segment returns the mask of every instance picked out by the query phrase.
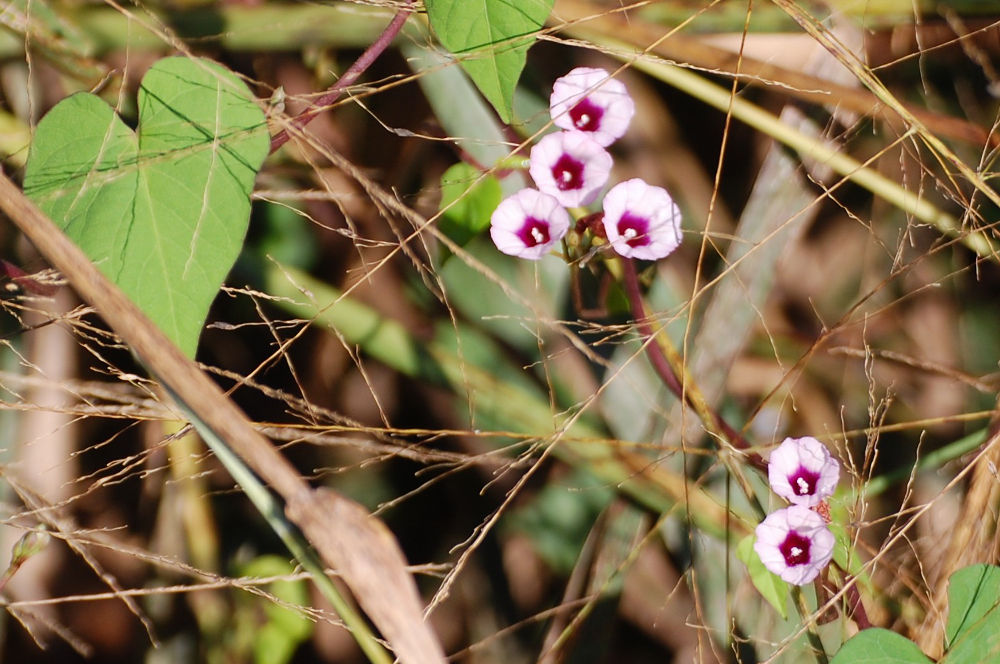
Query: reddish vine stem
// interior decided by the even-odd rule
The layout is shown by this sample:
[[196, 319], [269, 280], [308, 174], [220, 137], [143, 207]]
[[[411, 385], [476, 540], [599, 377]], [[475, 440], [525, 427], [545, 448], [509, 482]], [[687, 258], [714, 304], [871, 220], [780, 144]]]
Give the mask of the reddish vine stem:
[[[413, 10], [412, 6], [400, 8], [395, 16], [379, 36], [328, 90], [309, 107], [290, 120], [290, 127], [283, 129], [271, 139], [270, 153], [273, 153], [289, 140], [293, 131], [300, 130], [327, 107], [336, 102], [341, 96], [346, 88], [354, 84], [360, 77], [389, 46], [399, 33]], [[414, 0], [405, 0], [412, 5]]]
[[[654, 342], [654, 331], [646, 315], [637, 272], [633, 259], [623, 257], [623, 285], [637, 326], [642, 337], [647, 340], [646, 351], [652, 365], [663, 383], [678, 397], [693, 406], [691, 397], [682, 387], [681, 383], [659, 345]], [[867, 629], [873, 627], [862, 602], [859, 591], [854, 583], [846, 583], [846, 588], [848, 611], [860, 629]], [[750, 446], [747, 440], [727, 423], [717, 412], [711, 410], [715, 428], [724, 434], [733, 446], [746, 451]], [[751, 452], [748, 457], [750, 464], [762, 472], [767, 473], [767, 464], [760, 455]]]
[[[685, 390], [659, 345], [654, 340], [654, 331], [646, 315], [637, 273], [634, 261], [629, 258], [623, 258], [624, 273], [623, 282], [625, 292], [630, 304], [632, 314], [641, 335], [650, 342], [646, 344], [647, 356], [661, 380], [679, 399], [683, 399], [690, 405], [694, 406], [690, 395]], [[712, 410], [713, 426], [727, 438], [736, 449], [748, 450], [750, 445], [744, 436], [727, 423], [718, 413]], [[749, 452], [748, 459], [751, 464], [763, 472], [767, 473], [767, 464], [759, 454]]]
[[848, 611], [860, 630], [871, 629], [874, 625], [870, 621], [861, 599], [856, 583], [845, 583], [847, 596], [848, 607]]

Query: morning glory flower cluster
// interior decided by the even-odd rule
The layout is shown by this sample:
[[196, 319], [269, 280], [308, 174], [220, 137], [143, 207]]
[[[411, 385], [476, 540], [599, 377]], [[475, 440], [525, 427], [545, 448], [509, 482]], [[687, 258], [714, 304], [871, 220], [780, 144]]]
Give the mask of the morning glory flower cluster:
[[[621, 82], [612, 78], [601, 68], [578, 67], [554, 82], [550, 103], [550, 114], [559, 131], [545, 136], [530, 150], [529, 171], [537, 189], [523, 189], [502, 201], [491, 217], [491, 237], [500, 252], [531, 260], [541, 259], [571, 228], [571, 217], [565, 208], [578, 208], [593, 203], [607, 184], [613, 161], [606, 148], [624, 134], [635, 111], [634, 103]], [[680, 210], [667, 191], [636, 178], [616, 185], [604, 196], [600, 222], [591, 227], [595, 234], [605, 239], [612, 249], [622, 256], [655, 261], [669, 254], [681, 243]]]
[[814, 580], [829, 563], [833, 554], [835, 539], [827, 525], [828, 521], [825, 499], [833, 494], [839, 479], [839, 464], [822, 443], [812, 437], [786, 438], [771, 455], [768, 462], [768, 479], [772, 490], [793, 504], [768, 515], [757, 527], [754, 548], [766, 568], [790, 584], [803, 585]]

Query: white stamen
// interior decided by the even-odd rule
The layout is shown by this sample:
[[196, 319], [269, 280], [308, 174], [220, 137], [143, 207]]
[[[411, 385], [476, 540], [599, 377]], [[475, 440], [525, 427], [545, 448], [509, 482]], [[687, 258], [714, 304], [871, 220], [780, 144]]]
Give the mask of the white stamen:
[[559, 177], [563, 182], [567, 184], [571, 182], [573, 178], [573, 174], [568, 170], [564, 170], [560, 172]]
[[801, 548], [792, 546], [790, 550], [792, 557], [796, 557], [800, 556], [803, 552]]
[[534, 225], [530, 231], [531, 236], [535, 241], [537, 243], [542, 243], [544, 240], [544, 235], [538, 227]]
[[638, 232], [635, 228], [629, 227], [622, 232], [622, 236], [627, 240], [631, 240], [638, 236]]
[[576, 123], [577, 127], [584, 127], [588, 124], [590, 120], [590, 116], [587, 114], [581, 114], [578, 119]]
[[800, 495], [805, 495], [809, 493], [809, 484], [804, 478], [800, 477], [796, 479], [797, 486]]

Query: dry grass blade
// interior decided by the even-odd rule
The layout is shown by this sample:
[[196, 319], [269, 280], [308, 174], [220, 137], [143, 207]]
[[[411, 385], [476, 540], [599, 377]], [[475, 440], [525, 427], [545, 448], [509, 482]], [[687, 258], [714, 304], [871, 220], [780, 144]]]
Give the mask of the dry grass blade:
[[[964, 513], [973, 516], [957, 522], [937, 576], [936, 583], [932, 586], [931, 603], [920, 634], [919, 644], [924, 652], [934, 657], [941, 657], [944, 640], [942, 636], [947, 612], [948, 580], [953, 573], [966, 566], [981, 562], [991, 562], [996, 559], [998, 543], [996, 539], [997, 519], [994, 507], [1000, 499], [1000, 484], [997, 480], [997, 467], [1000, 462], [1000, 448], [987, 444], [981, 455], [977, 457], [962, 508]], [[1000, 421], [995, 416], [989, 427], [989, 438], [993, 439], [1000, 428]]]
[[[707, 307], [703, 324], [698, 334], [692, 371], [711, 406], [715, 407], [721, 398], [732, 364], [743, 350], [766, 298], [773, 285], [774, 267], [786, 245], [791, 244], [817, 213], [812, 193], [805, 187], [794, 163], [778, 147], [772, 147], [764, 161], [750, 200], [740, 222], [739, 235], [746, 242], [736, 242], [729, 249], [728, 262], [739, 265], [732, 270], [732, 276], [720, 284]], [[680, 430], [668, 434], [666, 446], [675, 445], [681, 434]], [[697, 425], [691, 422], [684, 433], [691, 440], [697, 435]], [[675, 405], [675, 412], [680, 416], [680, 407]], [[810, 122], [801, 118], [803, 125]]]
[[776, 4], [786, 11], [805, 31], [811, 35], [852, 71], [860, 82], [868, 88], [879, 101], [897, 113], [911, 129], [916, 132], [932, 151], [937, 159], [944, 164], [950, 164], [980, 192], [995, 204], [1000, 205], [1000, 194], [991, 187], [984, 178], [955, 154], [932, 130], [925, 122], [900, 102], [868, 68], [827, 30], [821, 27], [816, 20], [794, 3], [784, 0], [776, 0]]
[[[774, 286], [776, 265], [788, 246], [794, 246], [803, 231], [810, 226], [819, 213], [820, 205], [800, 168], [800, 164], [775, 144], [770, 146], [754, 181], [754, 187], [740, 220], [736, 235], [741, 239], [728, 247], [727, 264], [734, 265], [728, 278], [719, 283], [707, 306], [694, 348], [694, 357], [691, 370], [711, 406], [716, 407], [723, 394], [732, 365], [744, 350], [755, 324], [763, 321], [762, 310]], [[780, 121], [818, 140], [826, 140], [820, 127], [794, 106], [788, 105], [780, 113]], [[833, 59], [814, 52], [806, 68], [820, 80], [830, 79], [830, 85], [847, 82]], [[683, 434], [693, 439], [698, 433], [694, 425], [688, 425]], [[679, 433], [667, 436], [666, 445], [677, 444]]]
[[[364, 604], [378, 603], [371, 617], [390, 642], [401, 662], [419, 664], [444, 661], [443, 651], [423, 621], [420, 611], [394, 600], [400, 592], [416, 593], [414, 582], [406, 572], [398, 546], [382, 525], [361, 507], [344, 498], [314, 492], [282, 455], [252, 427], [244, 415], [219, 388], [150, 322], [128, 298], [99, 272], [96, 267], [5, 175], [0, 175], [0, 207], [53, 265], [62, 272], [80, 296], [98, 309], [111, 327], [121, 336], [159, 379], [235, 453], [291, 506], [289, 517], [299, 525], [327, 563], [336, 567], [345, 563], [344, 579], [356, 594], [378, 590], [369, 597], [357, 598]], [[372, 577], [370, 561], [379, 561], [388, 567]], [[339, 540], [332, 534], [354, 533], [355, 538]], [[337, 522], [349, 516], [348, 523]]]
[[[418, 664], [431, 664], [444, 661], [437, 642], [423, 623], [412, 619], [421, 614], [420, 600], [411, 576], [406, 570], [406, 562], [390, 530], [358, 504], [326, 488], [301, 494], [290, 501], [287, 510], [290, 518], [300, 524], [306, 532], [314, 534], [313, 542], [329, 559], [350, 586], [361, 605], [394, 646], [402, 661]], [[331, 522], [337, 524], [335, 529], [330, 528]]]

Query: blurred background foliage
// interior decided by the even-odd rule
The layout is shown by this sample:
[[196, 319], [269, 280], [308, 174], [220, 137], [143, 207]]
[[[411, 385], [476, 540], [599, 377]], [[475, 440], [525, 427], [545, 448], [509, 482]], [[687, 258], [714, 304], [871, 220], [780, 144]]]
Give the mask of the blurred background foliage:
[[[247, 244], [210, 316], [197, 357], [308, 478], [351, 495], [385, 519], [414, 565], [444, 649], [460, 662], [818, 661], [801, 626], [816, 604], [807, 588], [804, 611], [783, 619], [754, 591], [734, 550], [756, 518], [740, 482], [768, 509], [766, 482], [737, 455], [720, 450], [691, 409], [681, 407], [646, 363], [621, 290], [606, 263], [520, 262], [498, 253], [481, 231], [499, 197], [526, 185], [514, 147], [546, 126], [550, 83], [575, 65], [617, 68], [638, 106], [631, 130], [614, 148], [616, 182], [637, 176], [671, 191], [683, 209], [685, 240], [677, 254], [643, 271], [648, 306], [681, 352], [695, 385], [761, 453], [787, 435], [820, 437], [834, 449], [846, 470], [836, 504], [869, 576], [861, 593], [873, 621], [913, 638], [944, 633], [935, 621], [944, 579], [962, 564], [997, 561], [995, 454], [969, 467], [995, 407], [1000, 316], [996, 315], [997, 255], [974, 248], [972, 230], [992, 242], [997, 209], [990, 197], [996, 136], [1000, 4], [989, 2], [807, 2], [800, 6], [922, 123], [906, 126], [779, 3], [558, 0], [547, 27], [529, 53], [509, 126], [502, 125], [453, 61], [436, 47], [420, 13], [345, 98], [310, 124], [306, 137], [271, 154], [258, 178]], [[195, 440], [174, 437], [177, 416], [129, 355], [66, 287], [43, 297], [12, 278], [5, 283], [2, 373], [3, 550], [40, 522], [61, 526], [51, 545], [24, 565], [8, 584], [0, 648], [10, 662], [361, 662], [364, 656], [215, 459]], [[130, 5], [58, 0], [8, 0], [0, 10], [0, 145], [5, 171], [20, 175], [34, 123], [56, 102], [78, 90], [96, 91], [134, 125], [136, 82], [155, 59], [180, 52], [212, 57], [242, 75], [265, 107], [275, 131], [337, 79], [404, 2], [301, 3], [181, 0]], [[934, 207], [924, 217], [834, 169], [798, 139], [805, 136]], [[6, 224], [0, 226], [0, 257], [59, 285], [31, 248]], [[839, 612], [809, 629], [830, 654], [857, 628]], [[746, 124], [735, 102], [749, 102], [777, 122], [773, 131]], [[715, 86], [727, 103], [714, 109], [674, 70]], [[937, 139], [982, 182], [969, 180], [931, 139]], [[861, 496], [871, 477], [887, 479], [876, 496]], [[925, 472], [909, 474], [914, 462], [937, 450]], [[466, 191], [486, 168], [492, 176]]]

